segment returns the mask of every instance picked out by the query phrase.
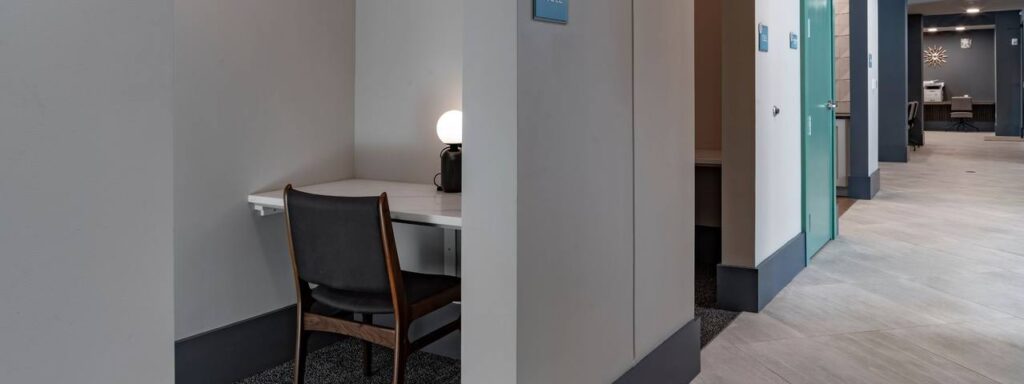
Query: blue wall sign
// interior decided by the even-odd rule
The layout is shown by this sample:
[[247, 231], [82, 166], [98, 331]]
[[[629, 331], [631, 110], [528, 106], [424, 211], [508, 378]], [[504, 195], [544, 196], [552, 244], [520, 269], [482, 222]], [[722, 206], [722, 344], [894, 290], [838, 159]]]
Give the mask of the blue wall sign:
[[534, 0], [534, 19], [537, 20], [565, 24], [568, 22], [568, 0]]
[[795, 33], [790, 33], [790, 48], [795, 50], [800, 48], [799, 47], [799, 36]]
[[761, 52], [769, 52], [769, 31], [768, 26], [763, 24], [758, 24], [758, 50]]

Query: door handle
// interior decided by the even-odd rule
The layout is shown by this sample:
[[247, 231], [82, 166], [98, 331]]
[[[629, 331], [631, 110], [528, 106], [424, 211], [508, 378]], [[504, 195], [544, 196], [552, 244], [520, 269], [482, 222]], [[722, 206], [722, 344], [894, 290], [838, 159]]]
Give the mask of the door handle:
[[826, 108], [830, 110], [836, 110], [837, 106], [836, 102], [835, 102], [832, 100], [828, 100], [825, 105]]

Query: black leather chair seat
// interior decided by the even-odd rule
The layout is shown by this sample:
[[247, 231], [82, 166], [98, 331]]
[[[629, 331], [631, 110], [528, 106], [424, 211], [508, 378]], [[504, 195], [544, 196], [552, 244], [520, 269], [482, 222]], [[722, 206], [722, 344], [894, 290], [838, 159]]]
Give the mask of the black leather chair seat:
[[[374, 314], [393, 313], [393, 306], [390, 293], [376, 294], [338, 290], [321, 285], [311, 291], [314, 300], [320, 304], [348, 312]], [[438, 294], [446, 290], [459, 286], [460, 282], [459, 278], [449, 276], [425, 274], [403, 271], [402, 274], [408, 303], [411, 305]]]

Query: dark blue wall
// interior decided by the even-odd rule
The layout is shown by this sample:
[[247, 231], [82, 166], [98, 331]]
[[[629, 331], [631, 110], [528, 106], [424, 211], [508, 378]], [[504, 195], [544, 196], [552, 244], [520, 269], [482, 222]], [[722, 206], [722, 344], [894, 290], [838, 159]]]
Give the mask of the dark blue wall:
[[996, 24], [996, 16], [999, 12], [990, 12], [971, 15], [967, 14], [935, 15], [924, 16], [924, 27], [929, 28], [933, 27], [940, 28], [946, 27], [965, 26], [992, 25]]
[[850, 170], [849, 185], [847, 192], [850, 198], [868, 200], [871, 196], [855, 196], [851, 191], [863, 189], [852, 184], [863, 183], [870, 175], [867, 158], [869, 153], [867, 127], [868, 123], [867, 118], [868, 75], [867, 70], [867, 0], [850, 0], [850, 147]]
[[[1021, 18], [1019, 11], [1005, 11], [985, 13], [977, 15], [951, 15], [929, 16], [924, 18], [924, 27], [948, 27], [962, 25], [966, 26], [977, 25], [995, 25], [995, 68], [996, 134], [1002, 136], [1018, 136], [1021, 132], [1022, 90], [1021, 79], [1022, 63]], [[1018, 43], [1015, 47], [1012, 43], [1012, 39], [1017, 39]]]
[[923, 16], [918, 14], [908, 15], [908, 89], [908, 100], [918, 102], [919, 106], [916, 117], [916, 127], [910, 131], [908, 141], [912, 144], [921, 145], [925, 144], [923, 132], [923, 118], [924, 114], [923, 101], [923, 20]]
[[[996, 135], [1001, 136], [1021, 136], [1021, 114], [1022, 102], [1021, 67], [1022, 63], [1021, 38], [1021, 19], [1020, 12], [999, 12], [995, 14], [996, 64]], [[1012, 45], [1015, 38], [1018, 45]]]
[[[869, 168], [869, 91], [868, 25], [868, 0], [850, 0], [849, 26], [850, 30], [850, 92], [849, 149], [849, 173], [847, 193], [849, 197], [857, 199], [871, 199], [871, 177], [872, 173]], [[877, 65], [877, 58], [873, 58], [874, 64]]]
[[[925, 33], [923, 41], [923, 50], [932, 47], [944, 47], [948, 53], [948, 62], [938, 67], [924, 65], [923, 79], [930, 80], [943, 80], [946, 84], [946, 95], [947, 99], [954, 96], [970, 95], [977, 101], [995, 101], [996, 97], [995, 84], [995, 64], [994, 31], [990, 29], [959, 32], [949, 32]], [[972, 38], [972, 46], [968, 49], [961, 48], [961, 38]]]
[[908, 57], [907, 53], [908, 35], [907, 0], [878, 0], [879, 43], [879, 103], [878, 142], [879, 161], [888, 162], [908, 162], [908, 139], [906, 110], [908, 99]]
[[923, 51], [925, 47], [923, 44], [923, 15], [908, 15], [908, 93], [910, 101], [923, 102], [923, 69], [924, 65], [923, 60]]

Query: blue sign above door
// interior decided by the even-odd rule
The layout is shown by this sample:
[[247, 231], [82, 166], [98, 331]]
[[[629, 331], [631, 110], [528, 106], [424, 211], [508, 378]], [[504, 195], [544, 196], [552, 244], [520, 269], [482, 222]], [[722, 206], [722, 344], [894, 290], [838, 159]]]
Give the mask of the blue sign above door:
[[534, 19], [542, 21], [565, 24], [568, 22], [568, 0], [534, 0]]

